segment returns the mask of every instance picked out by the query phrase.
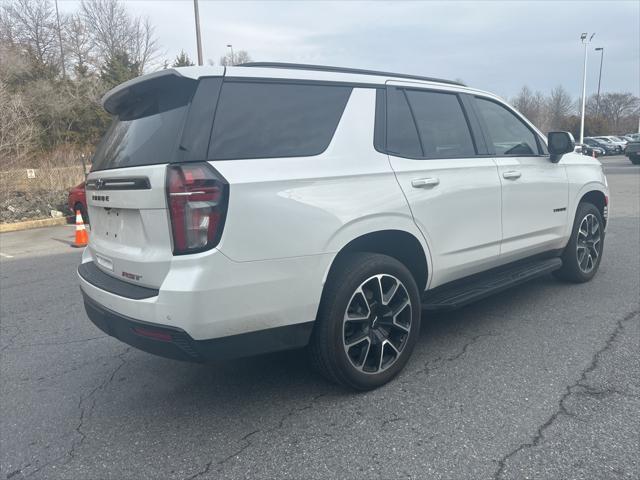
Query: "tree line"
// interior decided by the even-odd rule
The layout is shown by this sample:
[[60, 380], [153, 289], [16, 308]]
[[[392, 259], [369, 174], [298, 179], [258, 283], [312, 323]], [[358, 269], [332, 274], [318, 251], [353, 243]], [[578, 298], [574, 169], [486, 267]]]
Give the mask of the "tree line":
[[[161, 59], [163, 55], [152, 24], [147, 17], [131, 15], [123, 2], [116, 0], [82, 0], [78, 11], [72, 14], [59, 14], [53, 0], [4, 0], [0, 6], [0, 160], [2, 168], [24, 164], [63, 147], [93, 148], [108, 127], [110, 119], [100, 106], [100, 99], [110, 88], [144, 73], [162, 68], [189, 66], [195, 64], [183, 50], [171, 61]], [[242, 50], [220, 58], [220, 65], [229, 65], [251, 61], [247, 52]]]
[[[547, 96], [538, 91], [534, 93], [528, 86], [524, 86], [517, 95], [509, 101], [518, 111], [524, 115], [543, 132], [559, 130], [572, 132], [575, 138], [579, 139], [580, 123], [581, 99], [575, 99], [561, 86], [555, 87]], [[589, 96], [586, 101], [585, 130], [585, 136], [612, 135], [629, 133], [638, 131], [638, 117], [640, 113], [640, 99], [631, 93], [606, 92], [599, 95], [595, 94]]]
[[[0, 161], [3, 167], [20, 166], [51, 154], [61, 148], [76, 148], [93, 149], [108, 126], [110, 119], [100, 106], [100, 99], [107, 90], [125, 81], [155, 69], [194, 65], [184, 50], [172, 61], [162, 59], [163, 54], [152, 24], [147, 17], [132, 15], [120, 0], [82, 0], [76, 13], [59, 15], [52, 0], [4, 0], [0, 8]], [[546, 95], [524, 87], [512, 101], [513, 105], [543, 131], [562, 129], [572, 131], [577, 138], [579, 126], [578, 103], [560, 85]], [[635, 131], [638, 121], [639, 99], [629, 93], [603, 93], [598, 100], [594, 94], [587, 102], [586, 132], [590, 135]], [[246, 50], [220, 57], [220, 66], [252, 61]]]

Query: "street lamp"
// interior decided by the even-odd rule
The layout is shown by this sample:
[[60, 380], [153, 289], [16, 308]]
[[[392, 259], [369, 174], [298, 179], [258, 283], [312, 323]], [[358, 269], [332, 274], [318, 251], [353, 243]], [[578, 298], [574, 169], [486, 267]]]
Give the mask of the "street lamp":
[[604, 49], [603, 47], [599, 47], [594, 49], [596, 50], [594, 51], [600, 51], [601, 53], [601, 59], [599, 73], [597, 96], [596, 116], [599, 116], [600, 94], [601, 80], [603, 63]]
[[594, 33], [587, 39], [589, 33], [583, 32], [580, 38], [584, 46], [584, 54], [583, 77], [583, 83], [582, 102], [581, 115], [580, 138], [580, 142], [582, 145], [584, 138], [584, 125], [585, 117], [586, 95], [586, 86], [587, 52], [587, 47], [590, 42], [595, 35]]
[[201, 37], [200, 26], [199, 11], [198, 4], [198, 0], [194, 0], [194, 13], [195, 19], [196, 35], [197, 47], [198, 65], [201, 66], [203, 65]]
[[231, 66], [235, 65], [234, 64], [234, 57], [233, 46], [230, 44], [228, 44], [227, 47], [230, 48], [231, 52]]

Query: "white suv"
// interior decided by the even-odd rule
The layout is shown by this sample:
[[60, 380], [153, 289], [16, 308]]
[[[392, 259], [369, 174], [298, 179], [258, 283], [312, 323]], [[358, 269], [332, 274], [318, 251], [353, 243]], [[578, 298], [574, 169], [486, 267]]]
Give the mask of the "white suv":
[[102, 105], [115, 119], [96, 152], [86, 184], [88, 209], [92, 223], [91, 238], [78, 271], [87, 313], [98, 327], [122, 341], [149, 352], [181, 360], [204, 361], [308, 346], [313, 365], [329, 379], [357, 389], [372, 389], [390, 380], [404, 367], [419, 336], [421, 315], [431, 310], [453, 308], [551, 271], [559, 277], [579, 283], [593, 278], [601, 260], [607, 214], [608, 186], [599, 161], [573, 152], [573, 138], [566, 132], [549, 133], [549, 142], [533, 125], [496, 96], [449, 81], [389, 73], [304, 65], [255, 63], [231, 68], [193, 67], [166, 70], [138, 78], [109, 91]]

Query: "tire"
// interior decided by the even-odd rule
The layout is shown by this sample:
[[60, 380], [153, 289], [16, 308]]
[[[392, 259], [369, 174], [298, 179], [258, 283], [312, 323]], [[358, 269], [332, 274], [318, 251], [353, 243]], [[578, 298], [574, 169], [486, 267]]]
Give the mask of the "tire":
[[603, 218], [598, 208], [590, 203], [584, 202], [579, 204], [573, 226], [570, 239], [562, 255], [563, 266], [553, 274], [560, 279], [574, 283], [583, 283], [591, 280], [597, 272], [602, 257], [605, 235]]
[[629, 155], [629, 159], [633, 165], [639, 165], [640, 163], [640, 154], [634, 153], [630, 154]]
[[399, 373], [408, 361], [419, 335], [421, 314], [420, 296], [415, 280], [407, 268], [397, 260], [385, 255], [370, 253], [350, 253], [339, 259], [328, 277], [308, 350], [313, 368], [329, 380], [356, 390], [369, 390], [387, 383]]

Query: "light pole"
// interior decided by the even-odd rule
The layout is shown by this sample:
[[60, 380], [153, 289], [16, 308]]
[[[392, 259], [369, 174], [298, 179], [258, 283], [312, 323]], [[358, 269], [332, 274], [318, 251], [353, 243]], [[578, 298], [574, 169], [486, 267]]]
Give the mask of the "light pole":
[[196, 35], [197, 47], [198, 65], [201, 66], [203, 65], [202, 50], [201, 38], [200, 25], [199, 15], [198, 0], [194, 0], [194, 13], [195, 19]]
[[233, 46], [230, 44], [228, 44], [227, 47], [230, 48], [231, 54], [231, 59], [230, 63], [232, 67], [234, 64], [234, 57]]
[[57, 21], [57, 27], [59, 43], [60, 48], [61, 60], [61, 65], [63, 78], [66, 78], [65, 62], [63, 45], [61, 31], [61, 27], [58, 6], [58, 0], [55, 0], [56, 17]]
[[594, 51], [600, 51], [601, 53], [601, 59], [599, 73], [597, 96], [596, 116], [599, 116], [600, 94], [601, 80], [603, 63], [604, 49], [603, 47], [599, 47], [594, 49], [596, 50]]
[[583, 78], [583, 83], [582, 102], [581, 115], [580, 138], [580, 142], [582, 145], [584, 138], [584, 127], [585, 117], [586, 95], [586, 80], [587, 58], [587, 46], [591, 41], [595, 34], [594, 32], [587, 41], [588, 33], [584, 32], [586, 33], [582, 33], [580, 38], [584, 46], [584, 55]]

